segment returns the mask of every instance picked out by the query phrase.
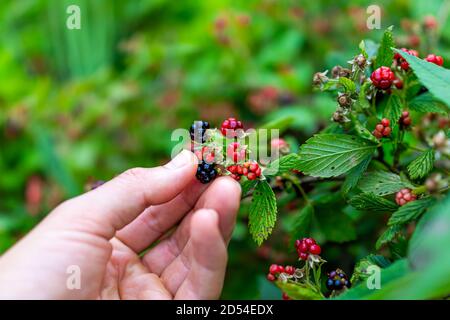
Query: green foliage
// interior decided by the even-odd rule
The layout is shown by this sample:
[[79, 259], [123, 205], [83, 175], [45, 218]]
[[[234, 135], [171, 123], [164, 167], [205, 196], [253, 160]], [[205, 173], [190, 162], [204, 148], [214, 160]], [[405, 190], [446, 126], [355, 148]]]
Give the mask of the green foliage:
[[395, 203], [379, 196], [377, 196], [371, 193], [363, 193], [358, 195], [351, 198], [349, 204], [356, 208], [356, 209], [380, 212], [390, 212], [395, 211], [399, 208]]
[[277, 210], [275, 194], [273, 192], [269, 184], [265, 181], [260, 181], [256, 186], [253, 194], [252, 203], [249, 212], [249, 229], [250, 233], [257, 244], [260, 245], [271, 233], [276, 221]]
[[384, 245], [394, 240], [395, 236], [399, 233], [400, 229], [400, 226], [398, 225], [395, 225], [388, 227], [378, 239], [376, 243], [375, 247], [377, 250], [381, 248]]
[[409, 64], [411, 68], [422, 84], [430, 91], [433, 96], [449, 106], [450, 106], [450, 91], [447, 89], [450, 85], [450, 71], [434, 64], [423, 60], [396, 49], [395, 51], [401, 55]]
[[431, 94], [427, 92], [418, 96], [414, 98], [408, 103], [408, 107], [412, 110], [423, 113], [431, 112], [436, 113], [444, 114], [448, 114], [448, 107], [443, 104], [435, 99]]
[[320, 134], [308, 139], [301, 147], [299, 152], [300, 160], [300, 166], [304, 173], [317, 177], [331, 177], [338, 176], [347, 172], [351, 169], [359, 164], [372, 154], [377, 146], [355, 136], [347, 135]]
[[275, 161], [271, 162], [265, 171], [263, 171], [263, 174], [267, 176], [281, 175], [282, 174], [290, 171], [294, 169], [297, 170], [301, 170], [300, 162], [299, 157], [297, 154], [293, 153], [288, 155], [287, 155], [275, 160]]
[[303, 207], [296, 217], [292, 224], [291, 235], [292, 243], [297, 239], [301, 239], [301, 238], [309, 236], [310, 232], [311, 225], [314, 213], [314, 209], [311, 204], [307, 204], [307, 205]]
[[389, 119], [391, 124], [392, 128], [396, 126], [401, 116], [404, 107], [402, 104], [401, 98], [397, 95], [396, 94], [392, 94], [389, 98], [386, 106], [384, 112], [384, 117]]
[[429, 149], [423, 153], [409, 164], [407, 168], [408, 173], [411, 179], [415, 180], [418, 179], [425, 177], [433, 168], [434, 158], [434, 151], [433, 149]]
[[405, 181], [398, 175], [387, 171], [378, 170], [376, 171], [370, 171], [365, 174], [360, 180], [358, 186], [363, 192], [368, 193], [372, 193], [379, 196], [385, 196], [396, 192], [403, 188], [413, 187], [409, 182]]
[[392, 215], [388, 222], [389, 226], [395, 225], [404, 224], [412, 220], [416, 219], [426, 211], [435, 201], [435, 199], [431, 197], [427, 197], [421, 199], [410, 202], [402, 206], [395, 212]]
[[311, 288], [306, 286], [301, 286], [287, 282], [285, 283], [278, 281], [277, 280], [276, 285], [292, 299], [301, 300], [322, 300], [323, 296], [319, 293], [315, 291]]
[[392, 33], [392, 27], [389, 27], [384, 33], [381, 42], [380, 47], [379, 47], [376, 59], [375, 68], [378, 68], [382, 66], [387, 66], [389, 67], [392, 63], [393, 58], [394, 54], [392, 48], [396, 46], [395, 45]]

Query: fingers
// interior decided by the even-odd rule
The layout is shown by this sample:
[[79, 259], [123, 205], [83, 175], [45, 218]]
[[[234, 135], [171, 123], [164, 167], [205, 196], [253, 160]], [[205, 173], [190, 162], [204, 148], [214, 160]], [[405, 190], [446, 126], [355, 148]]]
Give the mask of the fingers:
[[[193, 213], [191, 212], [186, 216], [172, 235], [168, 238], [163, 240], [154, 248], [144, 255], [143, 261], [152, 272], [162, 275], [163, 279], [167, 275], [167, 282], [177, 282], [173, 287], [176, 289], [184, 278], [184, 274], [180, 274], [178, 279], [174, 279], [171, 271], [181, 268], [184, 262], [181, 253], [187, 244], [190, 237], [190, 230]], [[235, 224], [236, 215], [240, 204], [240, 195], [241, 191], [239, 183], [228, 177], [222, 177], [215, 180], [207, 190], [203, 193], [195, 206], [195, 211], [204, 208], [213, 210], [217, 212], [219, 217], [219, 225], [222, 236], [227, 244]]]
[[160, 205], [152, 206], [146, 209], [132, 222], [116, 233], [116, 237], [130, 248], [137, 253], [141, 252], [167, 232], [171, 228], [176, 224], [192, 209], [207, 186], [194, 179], [187, 186], [178, 196], [166, 203]]
[[176, 294], [174, 299], [215, 299], [219, 298], [222, 288], [226, 269], [227, 255], [226, 245], [219, 227], [219, 214], [214, 210], [202, 209], [193, 214], [191, 221], [190, 231], [191, 235], [190, 241], [192, 248], [189, 254], [190, 268], [186, 277]]
[[147, 207], [167, 202], [177, 196], [194, 179], [197, 163], [195, 156], [190, 152], [185, 150], [164, 166], [150, 169], [144, 168], [137, 168], [129, 170], [94, 190], [83, 195], [68, 201], [55, 210], [55, 217], [61, 218], [66, 225], [73, 225], [86, 231], [97, 234], [108, 239], [112, 238], [116, 232], [132, 221]]

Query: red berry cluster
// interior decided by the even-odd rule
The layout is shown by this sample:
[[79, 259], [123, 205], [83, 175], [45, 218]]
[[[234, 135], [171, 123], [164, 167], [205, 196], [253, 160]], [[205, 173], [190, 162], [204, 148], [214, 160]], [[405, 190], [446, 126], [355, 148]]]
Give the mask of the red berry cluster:
[[246, 149], [241, 146], [239, 142], [233, 142], [228, 145], [227, 150], [227, 155], [232, 161], [236, 163], [238, 162], [245, 161], [246, 157]]
[[305, 260], [307, 260], [310, 254], [315, 255], [319, 255], [321, 252], [321, 248], [316, 242], [313, 238], [304, 238], [301, 240], [296, 240], [295, 245], [298, 254], [300, 259]]
[[434, 54], [430, 54], [424, 59], [427, 61], [435, 64], [439, 66], [442, 66], [444, 61], [443, 62], [443, 58]]
[[[398, 53], [397, 52], [394, 56], [394, 58], [399, 66], [404, 70], [406, 71], [409, 70], [409, 63]], [[418, 52], [415, 50], [403, 48], [401, 50], [406, 53], [414, 56], [417, 57], [419, 56]]]
[[417, 195], [413, 194], [411, 189], [406, 188], [397, 192], [395, 199], [397, 204], [401, 206], [402, 206], [409, 202], [413, 201], [417, 199]]
[[231, 174], [232, 178], [238, 181], [241, 179], [241, 176], [246, 176], [248, 180], [254, 180], [260, 177], [261, 175], [262, 171], [258, 163], [254, 162], [247, 162], [241, 165], [238, 164], [229, 166], [227, 169]]
[[238, 136], [238, 132], [237, 130], [241, 129], [242, 131], [243, 127], [242, 122], [238, 120], [235, 118], [229, 118], [225, 120], [224, 120], [221, 126], [221, 131], [223, 135], [232, 138]]
[[383, 66], [374, 71], [371, 75], [371, 79], [374, 86], [379, 89], [386, 90], [390, 88], [393, 83], [395, 79], [395, 75], [394, 74], [389, 67]]
[[406, 127], [410, 126], [412, 121], [410, 117], [410, 115], [408, 111], [403, 111], [399, 120], [400, 125], [404, 127]]
[[280, 274], [283, 273], [287, 274], [288, 275], [294, 275], [296, 268], [292, 266], [287, 266], [283, 267], [282, 265], [272, 264], [269, 269], [269, 273], [267, 275], [267, 279], [270, 281], [275, 281]]
[[381, 139], [382, 137], [386, 137], [390, 136], [392, 129], [391, 131], [390, 123], [389, 119], [383, 118], [380, 123], [376, 125], [375, 129], [372, 133], [376, 138]]

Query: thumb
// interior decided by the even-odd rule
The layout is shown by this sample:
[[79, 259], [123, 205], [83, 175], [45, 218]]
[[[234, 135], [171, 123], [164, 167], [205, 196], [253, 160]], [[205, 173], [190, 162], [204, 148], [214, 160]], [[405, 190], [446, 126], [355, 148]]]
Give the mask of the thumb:
[[177, 196], [188, 184], [193, 179], [197, 165], [197, 159], [192, 152], [184, 150], [166, 165], [154, 168], [134, 168], [128, 170], [96, 189], [73, 199], [67, 201], [55, 209], [54, 216], [61, 218], [65, 225], [83, 226], [84, 230], [90, 232], [98, 234], [108, 239], [112, 238], [117, 230], [121, 229], [132, 221], [147, 207], [167, 202]]

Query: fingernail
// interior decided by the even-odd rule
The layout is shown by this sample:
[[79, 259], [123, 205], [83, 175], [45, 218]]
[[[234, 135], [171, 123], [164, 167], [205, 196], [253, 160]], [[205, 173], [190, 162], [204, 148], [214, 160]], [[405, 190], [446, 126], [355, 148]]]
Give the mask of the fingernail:
[[166, 167], [170, 169], [177, 169], [185, 166], [193, 162], [193, 154], [187, 150], [184, 150], [180, 153], [168, 163], [167, 163]]

